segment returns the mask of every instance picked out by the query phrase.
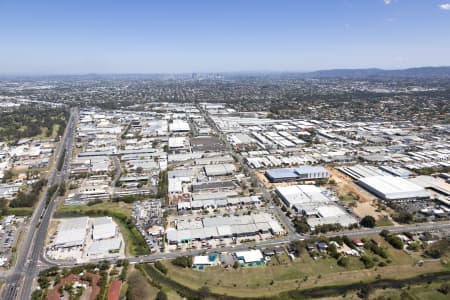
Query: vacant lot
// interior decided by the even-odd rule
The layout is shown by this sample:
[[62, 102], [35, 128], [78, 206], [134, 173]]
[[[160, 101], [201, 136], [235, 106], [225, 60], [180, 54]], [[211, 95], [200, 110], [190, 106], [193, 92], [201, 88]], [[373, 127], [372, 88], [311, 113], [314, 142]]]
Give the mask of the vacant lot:
[[114, 212], [121, 213], [127, 216], [131, 216], [132, 204], [121, 202], [115, 202], [107, 201], [109, 202], [104, 202], [93, 205], [68, 206], [60, 205], [57, 210], [57, 214], [64, 214], [77, 213], [84, 214], [89, 211], [102, 210], [106, 210]]

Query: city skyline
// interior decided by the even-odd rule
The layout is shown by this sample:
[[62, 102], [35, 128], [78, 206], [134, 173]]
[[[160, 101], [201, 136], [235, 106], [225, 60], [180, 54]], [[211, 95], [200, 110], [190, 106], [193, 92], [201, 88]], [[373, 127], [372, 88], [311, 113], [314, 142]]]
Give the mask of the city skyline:
[[341, 68], [370, 68], [399, 69], [424, 66], [441, 66], [450, 65], [450, 58], [447, 53], [450, 46], [447, 29], [450, 25], [450, 3], [444, 0], [432, 1], [379, 0], [365, 1], [342, 0], [342, 1], [235, 1], [218, 2], [196, 1], [187, 3], [182, 1], [147, 2], [141, 1], [126, 2], [108, 1], [65, 3], [54, 1], [33, 2], [29, 1], [0, 1], [0, 36], [2, 43], [0, 50], [0, 74], [74, 74], [97, 73], [176, 73], [207, 72], [272, 71], [289, 71], [294, 72]]

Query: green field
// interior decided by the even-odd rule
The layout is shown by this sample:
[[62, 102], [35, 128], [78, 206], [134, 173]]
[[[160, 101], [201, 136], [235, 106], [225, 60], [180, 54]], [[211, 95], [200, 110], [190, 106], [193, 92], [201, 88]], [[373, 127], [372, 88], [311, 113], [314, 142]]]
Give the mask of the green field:
[[386, 247], [391, 262], [386, 267], [374, 267], [367, 270], [358, 257], [350, 257], [350, 264], [345, 268], [337, 265], [336, 260], [330, 257], [313, 259], [305, 252], [293, 262], [285, 253], [271, 259], [273, 260], [266, 266], [237, 268], [211, 267], [203, 271], [188, 269], [182, 269], [168, 261], [162, 263], [167, 267], [169, 278], [180, 284], [193, 290], [206, 286], [214, 293], [225, 295], [225, 294], [240, 297], [255, 297], [274, 296], [286, 291], [298, 288], [302, 289], [333, 285], [343, 285], [363, 281], [370, 281], [378, 279], [402, 279], [416, 276], [426, 273], [432, 273], [449, 270], [449, 266], [442, 264], [439, 260], [427, 261], [421, 266], [416, 265], [419, 258], [414, 258], [403, 251], [392, 248], [380, 237], [374, 238], [384, 247]]
[[[370, 295], [374, 298], [383, 296], [389, 299], [394, 300], [405, 300], [409, 299], [414, 300], [446, 300], [450, 298], [450, 293], [445, 295], [437, 290], [445, 283], [437, 282], [439, 283], [427, 283], [418, 285], [414, 285], [401, 289], [380, 289], [375, 291]], [[450, 284], [448, 281], [447, 284]]]
[[7, 208], [6, 213], [6, 215], [26, 216], [31, 216], [33, 213], [34, 209], [32, 208]]
[[112, 212], [123, 214], [127, 216], [131, 216], [132, 204], [121, 202], [114, 202], [109, 201], [91, 205], [69, 206], [65, 206], [60, 204], [57, 209], [57, 214], [66, 214], [75, 213], [84, 214], [87, 212], [91, 211], [106, 210]]
[[52, 126], [52, 130], [50, 135], [48, 135], [48, 128], [46, 127], [41, 127], [41, 133], [37, 136], [34, 138], [39, 139], [50, 139], [54, 140], [57, 136], [60, 129], [60, 124], [53, 124]]

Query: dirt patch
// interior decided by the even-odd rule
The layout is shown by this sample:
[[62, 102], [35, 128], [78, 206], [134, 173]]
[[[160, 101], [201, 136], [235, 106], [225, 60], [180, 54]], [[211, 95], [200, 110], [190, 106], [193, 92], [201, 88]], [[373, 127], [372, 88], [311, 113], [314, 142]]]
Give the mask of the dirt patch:
[[356, 206], [354, 207], [353, 208], [353, 213], [360, 218], [364, 218], [363, 217], [368, 215], [373, 216], [377, 221], [385, 216], [389, 217], [389, 216], [388, 212], [384, 211], [378, 211], [377, 213], [377, 207], [374, 201], [370, 201], [362, 202], [358, 201]]
[[255, 174], [259, 180], [259, 181], [263, 183], [266, 188], [271, 188], [272, 186], [272, 185], [268, 180], [267, 178], [263, 173], [259, 172], [255, 172]]
[[46, 244], [48, 245], [50, 241], [50, 240], [56, 233], [57, 229], [58, 221], [53, 219], [53, 220], [50, 221], [48, 230], [46, 240]]

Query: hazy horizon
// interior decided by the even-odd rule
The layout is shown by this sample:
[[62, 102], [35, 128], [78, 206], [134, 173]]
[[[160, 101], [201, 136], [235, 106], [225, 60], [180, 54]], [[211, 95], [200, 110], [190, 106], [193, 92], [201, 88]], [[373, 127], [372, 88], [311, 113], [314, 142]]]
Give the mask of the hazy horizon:
[[273, 1], [180, 1], [170, 0], [162, 2], [138, 1], [29, 1], [18, 0], [14, 1], [0, 1], [0, 75], [35, 75], [132, 74], [230, 73], [241, 72], [306, 72], [320, 70], [366, 68], [401, 69], [428, 66], [450, 66], [448, 29], [450, 25], [450, 4], [445, 0], [378, 0], [368, 1], [348, 0], [326, 1], [293, 1], [289, 0]]

